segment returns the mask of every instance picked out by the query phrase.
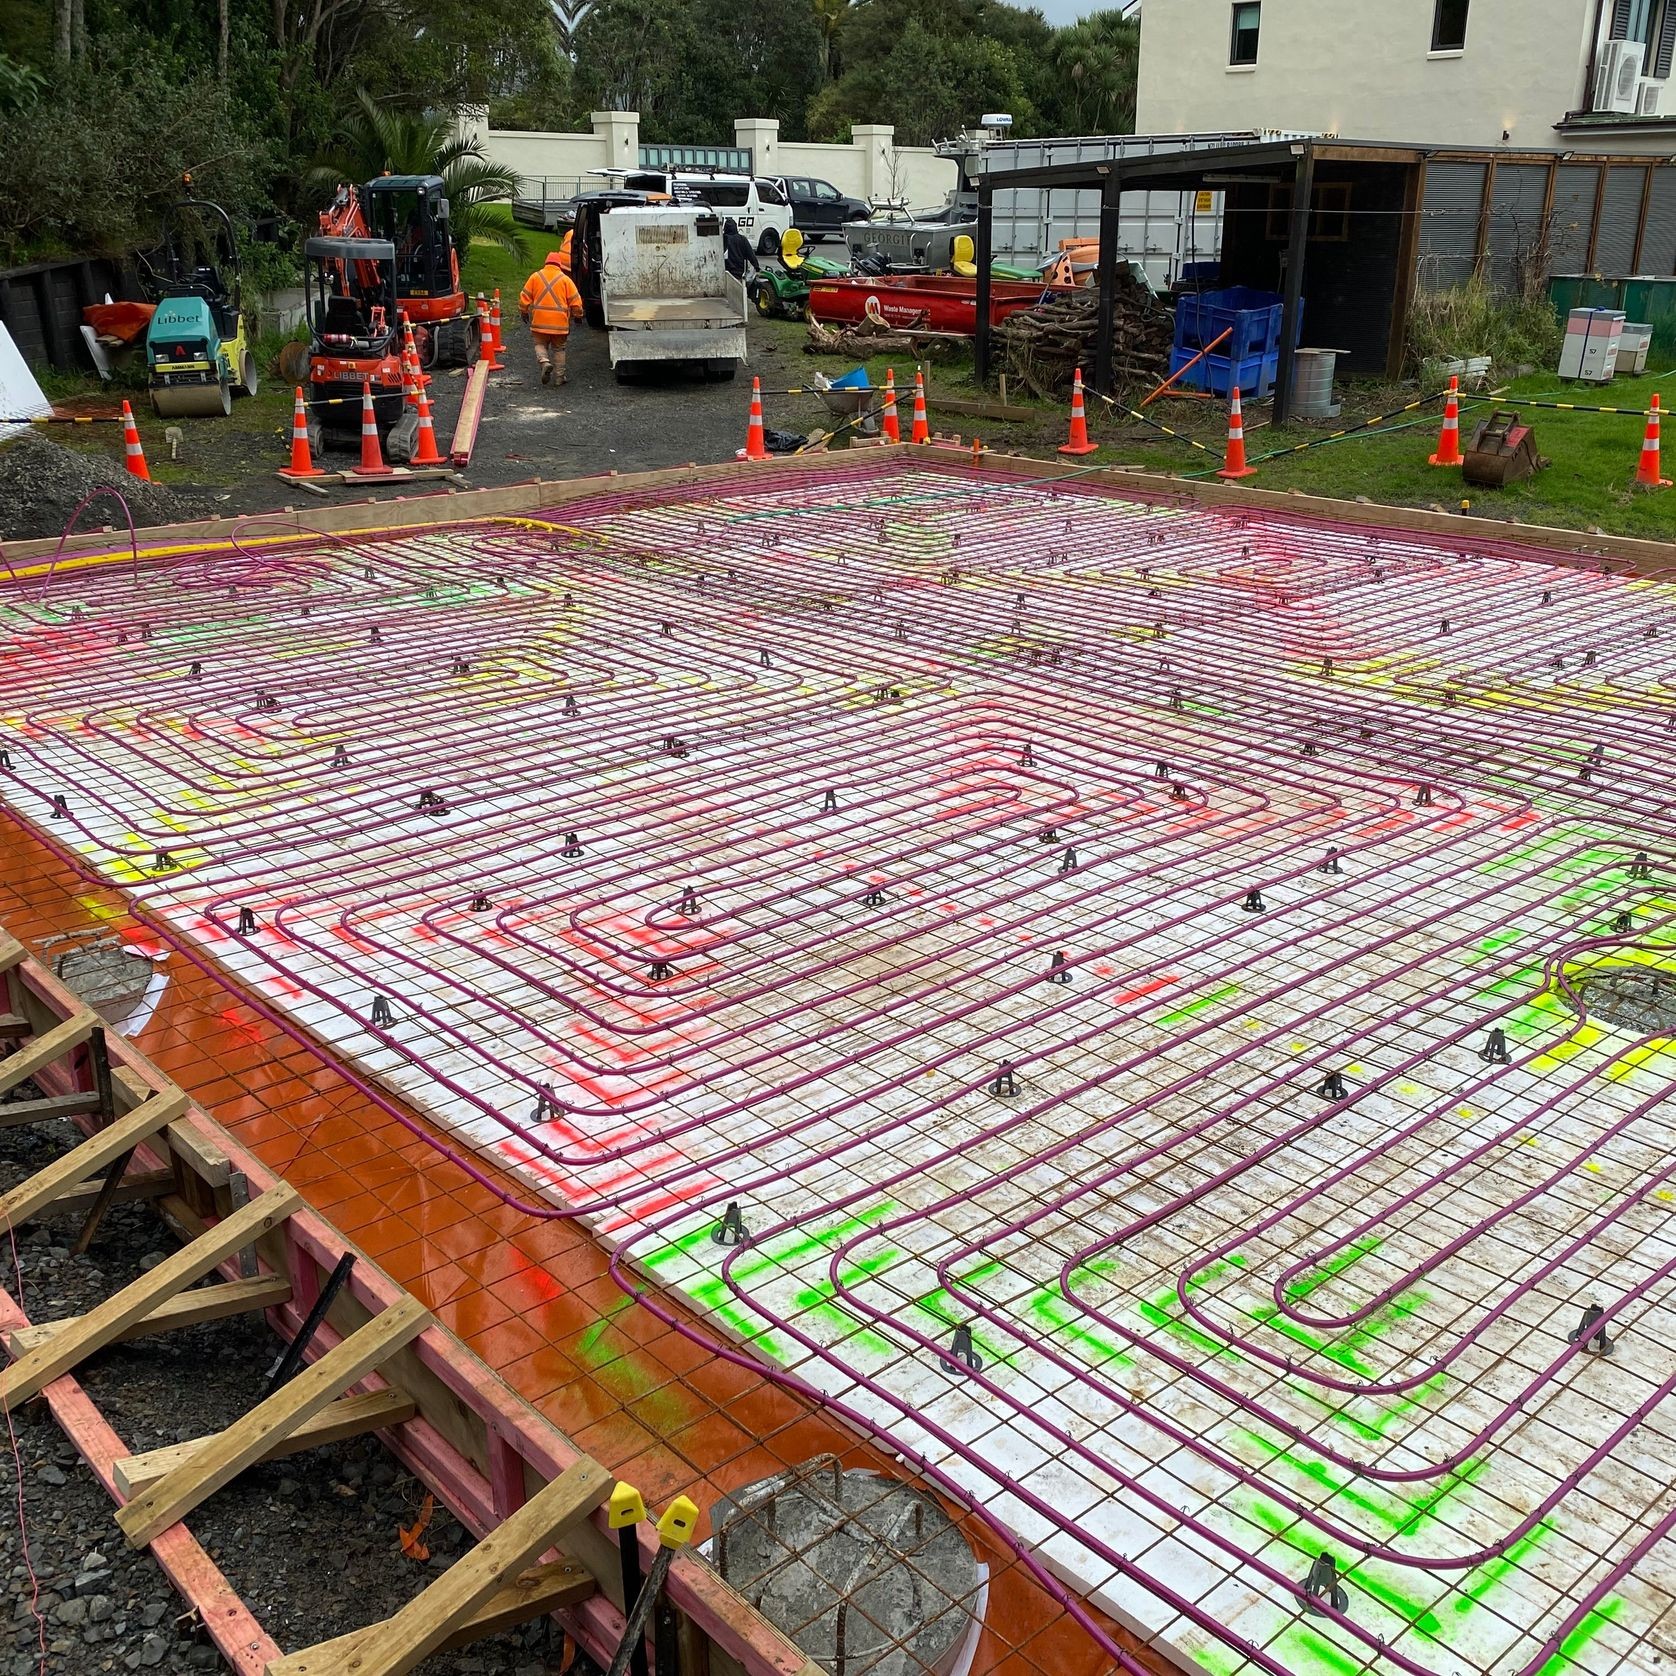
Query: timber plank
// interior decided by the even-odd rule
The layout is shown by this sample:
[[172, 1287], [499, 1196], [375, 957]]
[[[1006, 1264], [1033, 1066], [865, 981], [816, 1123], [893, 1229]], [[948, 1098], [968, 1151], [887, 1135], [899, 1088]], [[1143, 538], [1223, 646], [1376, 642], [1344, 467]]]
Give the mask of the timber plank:
[[534, 1496], [397, 1613], [353, 1637], [346, 1648], [341, 1641], [303, 1650], [268, 1665], [265, 1676], [405, 1676], [480, 1613], [501, 1588], [608, 1497], [614, 1476], [589, 1456], [584, 1456]]
[[7, 972], [24, 961], [26, 953], [22, 943], [0, 930], [0, 973]]
[[[482, 1608], [461, 1623], [440, 1646], [441, 1651], [454, 1650], [558, 1610], [578, 1605], [598, 1592], [594, 1578], [584, 1567], [572, 1560], [561, 1560], [531, 1567], [496, 1592]], [[369, 1632], [363, 1628], [308, 1648], [310, 1658], [340, 1657], [353, 1651], [353, 1645]]]
[[[130, 1173], [124, 1176], [111, 1196], [110, 1204], [122, 1204], [158, 1198], [173, 1191], [176, 1180], [173, 1170], [153, 1170]], [[60, 1215], [86, 1215], [102, 1189], [102, 1184], [95, 1182], [71, 1188], [40, 1209], [36, 1214], [41, 1217]]]
[[[340, 1397], [288, 1435], [275, 1440], [259, 1459], [268, 1462], [331, 1443], [404, 1423], [415, 1415], [418, 1405], [403, 1391], [390, 1388]], [[118, 1489], [131, 1500], [184, 1463], [211, 1438], [196, 1438], [117, 1460], [113, 1467]]]
[[0, 1062], [0, 1093], [9, 1092], [87, 1040], [99, 1022], [98, 1015], [85, 1007], [43, 1033], [32, 1038]]
[[266, 1454], [268, 1448], [324, 1409], [349, 1385], [372, 1371], [403, 1345], [419, 1335], [432, 1320], [429, 1310], [417, 1299], [406, 1295], [347, 1337], [223, 1431], [201, 1441], [186, 1460], [123, 1507], [116, 1517], [132, 1548], [141, 1548]]
[[[240, 1314], [282, 1306], [291, 1298], [291, 1285], [286, 1277], [270, 1274], [180, 1291], [128, 1325], [106, 1343], [125, 1343]], [[71, 1316], [15, 1329], [4, 1336], [9, 1347], [18, 1355], [48, 1343], [56, 1333], [79, 1322], [83, 1317]]]
[[95, 1112], [100, 1108], [97, 1094], [89, 1090], [76, 1093], [0, 1103], [0, 1128], [11, 1128], [59, 1117], [74, 1117]]
[[18, 1226], [32, 1219], [41, 1209], [125, 1155], [180, 1115], [187, 1103], [185, 1094], [178, 1089], [166, 1094], [158, 1094], [96, 1133], [0, 1197], [0, 1224]]
[[16, 1406], [119, 1336], [128, 1327], [292, 1213], [302, 1203], [290, 1184], [281, 1183], [218, 1223], [157, 1266], [85, 1314], [45, 1344], [27, 1352], [0, 1373], [0, 1406]]

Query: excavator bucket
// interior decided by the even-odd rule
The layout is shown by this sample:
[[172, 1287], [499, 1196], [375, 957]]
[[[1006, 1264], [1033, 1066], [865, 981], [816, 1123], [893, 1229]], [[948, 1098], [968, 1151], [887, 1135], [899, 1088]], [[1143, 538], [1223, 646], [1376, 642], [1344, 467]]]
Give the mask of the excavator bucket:
[[1522, 424], [1518, 413], [1507, 410], [1497, 410], [1477, 426], [1464, 456], [1462, 469], [1464, 481], [1480, 487], [1501, 488], [1530, 477], [1550, 463], [1539, 454], [1531, 428]]

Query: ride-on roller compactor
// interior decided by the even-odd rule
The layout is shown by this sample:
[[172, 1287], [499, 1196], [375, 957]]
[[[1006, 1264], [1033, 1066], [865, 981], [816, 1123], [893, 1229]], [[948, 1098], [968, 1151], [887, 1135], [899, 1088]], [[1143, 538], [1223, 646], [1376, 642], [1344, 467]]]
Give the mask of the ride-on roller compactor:
[[165, 215], [163, 242], [158, 258], [149, 264], [157, 305], [147, 331], [146, 350], [151, 406], [160, 417], [228, 416], [234, 395], [255, 395], [259, 382], [250, 330], [242, 309], [239, 259], [231, 221], [218, 204], [188, 198], [173, 205]]

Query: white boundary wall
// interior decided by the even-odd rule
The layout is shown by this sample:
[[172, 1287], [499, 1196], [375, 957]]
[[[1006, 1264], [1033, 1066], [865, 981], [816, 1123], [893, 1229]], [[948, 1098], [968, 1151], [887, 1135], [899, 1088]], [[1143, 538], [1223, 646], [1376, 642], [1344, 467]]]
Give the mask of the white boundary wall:
[[[872, 202], [901, 197], [916, 207], [937, 206], [958, 183], [957, 165], [926, 147], [896, 146], [892, 124], [856, 124], [849, 144], [812, 144], [780, 141], [777, 118], [740, 118], [735, 121], [735, 145], [751, 150], [757, 174], [811, 176], [827, 180], [843, 192]], [[532, 187], [545, 180], [568, 190], [595, 169], [637, 167], [639, 160], [639, 118], [637, 112], [599, 111], [591, 113], [592, 133], [504, 130], [489, 127], [484, 107], [465, 107], [458, 116], [461, 135], [478, 140], [491, 160], [517, 171]]]

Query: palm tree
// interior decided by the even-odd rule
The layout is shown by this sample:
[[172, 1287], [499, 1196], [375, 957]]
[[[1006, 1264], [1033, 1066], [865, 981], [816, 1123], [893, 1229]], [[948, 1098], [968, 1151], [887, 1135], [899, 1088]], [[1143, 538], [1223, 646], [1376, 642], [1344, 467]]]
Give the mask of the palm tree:
[[343, 181], [363, 182], [381, 173], [440, 175], [449, 201], [454, 238], [464, 266], [474, 239], [493, 243], [515, 255], [525, 254], [514, 225], [485, 213], [486, 206], [512, 198], [522, 181], [517, 172], [489, 160], [477, 140], [460, 137], [445, 118], [402, 111], [380, 104], [363, 89], [357, 94], [358, 106], [342, 123], [336, 145], [305, 172], [304, 185], [324, 203]]

